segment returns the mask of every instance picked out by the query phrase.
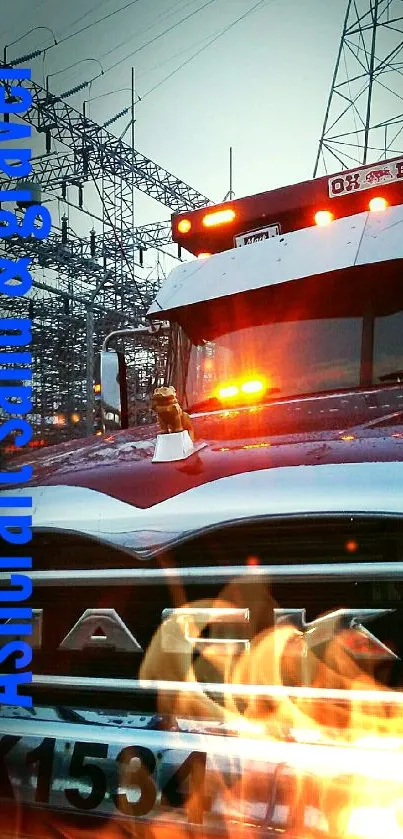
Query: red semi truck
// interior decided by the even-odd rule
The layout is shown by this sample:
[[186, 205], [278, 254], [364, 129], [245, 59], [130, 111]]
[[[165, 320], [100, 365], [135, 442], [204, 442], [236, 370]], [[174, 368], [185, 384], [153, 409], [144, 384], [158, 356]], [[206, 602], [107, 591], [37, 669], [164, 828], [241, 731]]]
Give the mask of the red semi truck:
[[31, 485], [19, 491], [33, 496], [34, 709], [2, 707], [0, 727], [1, 836], [34, 839], [56, 837], [268, 837], [370, 839], [403, 838], [403, 158], [399, 158], [172, 217], [173, 239], [199, 258], [178, 266], [166, 280], [149, 312], [150, 321], [170, 325], [166, 386], [172, 386], [193, 427], [128, 427], [124, 362], [107, 339], [101, 360], [101, 389], [105, 434], [28, 455], [35, 471]]

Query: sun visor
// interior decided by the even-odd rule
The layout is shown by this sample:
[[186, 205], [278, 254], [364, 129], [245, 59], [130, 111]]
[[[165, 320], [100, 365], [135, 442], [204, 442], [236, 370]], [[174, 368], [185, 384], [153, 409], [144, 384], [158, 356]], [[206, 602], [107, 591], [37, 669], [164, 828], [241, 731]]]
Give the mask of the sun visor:
[[403, 259], [403, 205], [390, 207], [382, 213], [363, 213], [336, 220], [326, 227], [310, 227], [270, 238], [256, 244], [236, 248], [212, 256], [182, 264], [173, 270], [161, 288], [148, 313], [149, 318], [162, 319], [179, 308], [280, 284], [307, 277], [318, 276], [354, 267]]

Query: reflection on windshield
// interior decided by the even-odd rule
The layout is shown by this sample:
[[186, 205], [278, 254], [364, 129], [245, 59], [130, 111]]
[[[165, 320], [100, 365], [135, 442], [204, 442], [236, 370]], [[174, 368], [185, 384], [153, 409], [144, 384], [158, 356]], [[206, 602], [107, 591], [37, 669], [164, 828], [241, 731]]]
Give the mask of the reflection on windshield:
[[[260, 381], [263, 387], [259, 398], [279, 398], [295, 395], [358, 387], [361, 383], [361, 365], [363, 322], [362, 317], [347, 317], [284, 321], [248, 327], [224, 334], [200, 346], [192, 345], [186, 385], [185, 403], [191, 407], [216, 397], [224, 390], [232, 395], [231, 404], [248, 401], [237, 386], [243, 382]], [[365, 385], [380, 384], [384, 375], [403, 368], [403, 311], [374, 320], [372, 377]]]
[[374, 355], [373, 378], [374, 382], [391, 381], [402, 381], [403, 377], [403, 312], [400, 311], [395, 313], [381, 317], [375, 318], [374, 331]]

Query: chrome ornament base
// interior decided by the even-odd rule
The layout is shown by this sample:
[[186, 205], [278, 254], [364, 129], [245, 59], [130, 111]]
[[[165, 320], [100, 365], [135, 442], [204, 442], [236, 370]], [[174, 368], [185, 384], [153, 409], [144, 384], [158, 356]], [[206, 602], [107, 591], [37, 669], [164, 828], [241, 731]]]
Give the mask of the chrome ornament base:
[[205, 443], [194, 444], [187, 430], [185, 431], [161, 434], [157, 435], [157, 440], [152, 462], [172, 462], [186, 459], [198, 451], [206, 445]]

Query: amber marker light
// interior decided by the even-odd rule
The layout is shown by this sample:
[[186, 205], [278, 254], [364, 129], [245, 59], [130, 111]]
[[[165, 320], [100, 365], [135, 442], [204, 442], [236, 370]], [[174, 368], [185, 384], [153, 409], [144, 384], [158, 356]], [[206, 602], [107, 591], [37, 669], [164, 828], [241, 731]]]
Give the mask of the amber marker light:
[[387, 209], [388, 203], [384, 197], [378, 196], [374, 196], [369, 202], [369, 210], [372, 212], [382, 212]]
[[261, 380], [255, 379], [256, 380], [251, 380], [244, 382], [241, 386], [241, 391], [245, 394], [250, 395], [254, 395], [262, 392], [264, 388], [264, 384]]
[[329, 225], [334, 219], [333, 213], [327, 210], [321, 210], [316, 212], [314, 219], [317, 226], [321, 226], [323, 227]]
[[225, 399], [232, 398], [238, 395], [239, 391], [238, 386], [234, 385], [227, 385], [218, 389], [218, 395], [219, 399]]
[[178, 231], [179, 232], [185, 234], [189, 232], [191, 228], [191, 222], [189, 219], [185, 218], [180, 220], [177, 227]]
[[213, 227], [232, 222], [235, 218], [235, 211], [229, 208], [228, 209], [211, 212], [204, 216], [202, 222], [205, 227]]
[[211, 256], [211, 253], [207, 252], [202, 252], [197, 255], [198, 260], [199, 259], [205, 259]]

